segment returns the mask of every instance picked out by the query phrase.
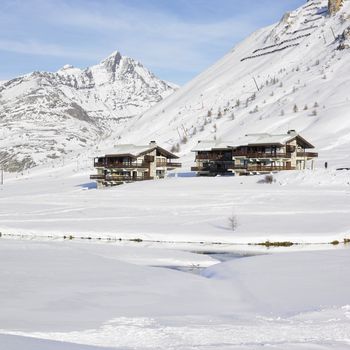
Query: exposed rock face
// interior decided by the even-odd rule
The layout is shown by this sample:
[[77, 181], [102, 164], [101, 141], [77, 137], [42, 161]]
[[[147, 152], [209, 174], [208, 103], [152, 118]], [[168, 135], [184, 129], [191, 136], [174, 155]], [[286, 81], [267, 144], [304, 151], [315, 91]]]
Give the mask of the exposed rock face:
[[336, 48], [339, 50], [349, 49], [350, 47], [350, 26], [346, 28], [341, 35], [339, 41], [339, 46]]
[[127, 120], [142, 113], [174, 91], [174, 87], [159, 79], [138, 62], [128, 57], [122, 56], [119, 52], [115, 52], [97, 65], [82, 70], [67, 64], [56, 73], [36, 72], [4, 82], [0, 82], [0, 165], [9, 171], [20, 171], [63, 156], [71, 151], [79, 151], [86, 147], [92, 148], [100, 140], [113, 133], [119, 133], [124, 128], [123, 124]]
[[343, 0], [328, 0], [328, 9], [330, 14], [334, 14], [340, 10], [340, 9], [343, 4]]

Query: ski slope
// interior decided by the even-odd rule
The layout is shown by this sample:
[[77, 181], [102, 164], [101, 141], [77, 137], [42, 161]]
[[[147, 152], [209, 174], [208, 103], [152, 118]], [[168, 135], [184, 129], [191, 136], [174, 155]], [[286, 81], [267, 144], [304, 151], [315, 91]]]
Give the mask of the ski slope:
[[333, 167], [349, 165], [350, 122], [348, 117], [350, 109], [350, 82], [348, 78], [350, 73], [350, 60], [349, 49], [336, 50], [342, 42], [349, 42], [349, 35], [341, 36], [350, 25], [350, 3], [346, 0], [341, 10], [333, 16], [328, 16], [326, 0], [310, 2], [283, 17], [280, 23], [259, 30], [235, 47], [219, 61], [190, 82], [133, 121], [127, 130], [120, 134], [122, 138], [120, 142], [128, 142], [156, 140], [170, 147], [179, 143], [182, 155], [188, 155], [198, 140], [215, 139], [232, 140], [249, 133], [284, 133], [288, 130], [295, 129], [314, 144], [319, 152], [319, 165], [326, 161]]

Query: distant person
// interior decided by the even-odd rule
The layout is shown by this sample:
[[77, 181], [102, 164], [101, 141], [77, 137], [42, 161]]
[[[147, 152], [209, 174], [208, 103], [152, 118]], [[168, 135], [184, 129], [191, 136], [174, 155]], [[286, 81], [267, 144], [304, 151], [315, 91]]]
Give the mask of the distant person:
[[326, 170], [328, 167], [328, 162], [325, 162], [324, 166]]

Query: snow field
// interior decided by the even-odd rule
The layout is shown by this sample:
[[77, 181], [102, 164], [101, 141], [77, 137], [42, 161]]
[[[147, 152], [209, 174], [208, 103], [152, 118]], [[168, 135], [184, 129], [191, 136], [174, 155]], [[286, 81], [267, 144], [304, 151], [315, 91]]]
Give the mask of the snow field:
[[[350, 255], [347, 250], [319, 251], [249, 257], [214, 265], [204, 270], [201, 276], [156, 267], [140, 266], [124, 261], [126, 255], [118, 256], [122, 249], [105, 245], [96, 246], [92, 245], [51, 242], [28, 242], [0, 240], [1, 292], [0, 338], [11, 345], [6, 350], [19, 350], [17, 344], [40, 345], [36, 339], [28, 340], [24, 337], [63, 341], [58, 344], [44, 341], [48, 349], [76, 349], [70, 343], [124, 349], [254, 349], [263, 346], [269, 349], [281, 348], [286, 349], [348, 349], [350, 345], [350, 310], [349, 301], [350, 279], [349, 269]], [[150, 264], [158, 261], [158, 256], [163, 254], [159, 248], [154, 250], [130, 248], [127, 255], [145, 256]], [[176, 260], [183, 260], [183, 253], [174, 250], [166, 252]], [[184, 262], [192, 255], [187, 253]], [[15, 335], [14, 339], [5, 334]]]

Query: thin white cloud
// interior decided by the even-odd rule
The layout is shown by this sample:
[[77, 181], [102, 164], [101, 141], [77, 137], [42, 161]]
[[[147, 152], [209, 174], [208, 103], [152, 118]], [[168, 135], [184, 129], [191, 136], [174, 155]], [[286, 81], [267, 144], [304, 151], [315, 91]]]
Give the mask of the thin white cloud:
[[99, 33], [104, 41], [99, 51], [105, 55], [109, 52], [117, 49], [123, 53], [137, 58], [147, 66], [163, 69], [172, 69], [190, 72], [195, 70], [202, 69], [212, 63], [213, 58], [212, 51], [219, 51], [215, 58], [217, 58], [230, 48], [241, 38], [254, 29], [253, 17], [249, 20], [244, 17], [239, 17], [217, 21], [196, 22], [186, 21], [168, 13], [158, 12], [132, 8], [115, 2], [112, 9], [107, 12], [98, 2], [87, 2], [84, 8], [74, 5], [74, 2], [59, 2], [45, 1], [43, 5], [45, 11], [48, 15], [47, 20], [59, 26]]
[[123, 54], [136, 58], [151, 70], [187, 72], [189, 76], [204, 69], [230, 49], [237, 42], [251, 32], [258, 26], [259, 18], [266, 16], [265, 11], [273, 12], [279, 9], [265, 9], [258, 5], [254, 6], [249, 14], [239, 10], [226, 17], [187, 19], [176, 14], [145, 6], [133, 7], [118, 0], [109, 1], [89, 0], [59, 0], [29, 0], [24, 2], [19, 0], [3, 0], [8, 6], [7, 11], [0, 13], [0, 17], [7, 23], [15, 22], [21, 30], [19, 35], [14, 35], [10, 32], [4, 35], [11, 25], [7, 25], [2, 35], [0, 31], [0, 50], [37, 55], [44, 55], [69, 58], [79, 58], [83, 60], [96, 63], [113, 51], [118, 50]]
[[82, 52], [79, 50], [77, 51], [73, 49], [54, 44], [44, 43], [33, 40], [18, 41], [14, 40], [8, 40], [0, 39], [0, 50], [24, 54], [37, 55], [51, 56], [62, 57], [87, 58], [91, 59], [96, 57], [96, 53], [94, 54], [90, 52]]

